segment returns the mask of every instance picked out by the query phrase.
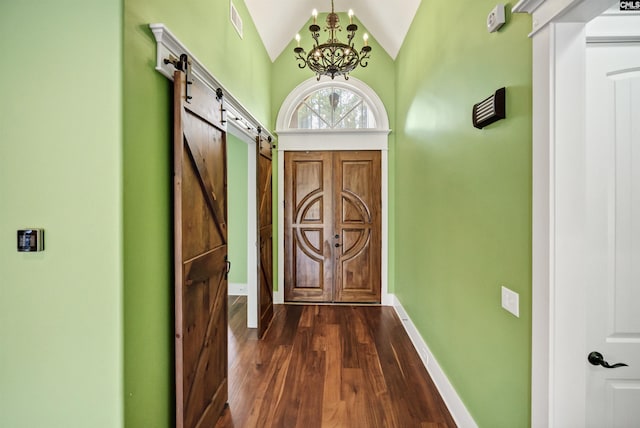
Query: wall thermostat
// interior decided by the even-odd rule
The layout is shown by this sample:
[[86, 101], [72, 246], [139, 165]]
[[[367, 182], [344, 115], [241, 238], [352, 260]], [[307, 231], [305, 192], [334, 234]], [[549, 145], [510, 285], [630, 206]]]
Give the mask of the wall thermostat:
[[44, 229], [25, 229], [23, 230], [17, 230], [17, 248], [18, 252], [36, 252], [44, 250]]
[[493, 10], [489, 14], [487, 17], [487, 29], [489, 33], [494, 32], [498, 30], [505, 22], [505, 13], [503, 4], [497, 4]]

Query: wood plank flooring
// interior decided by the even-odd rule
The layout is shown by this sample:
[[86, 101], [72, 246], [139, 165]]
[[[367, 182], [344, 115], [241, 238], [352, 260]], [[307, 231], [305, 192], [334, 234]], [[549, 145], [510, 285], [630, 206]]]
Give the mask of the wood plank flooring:
[[246, 329], [246, 297], [229, 297], [229, 406], [218, 421], [215, 428], [273, 427], [292, 428], [338, 427], [351, 428], [395, 427], [400, 428], [423, 427], [433, 428], [456, 427], [454, 422], [412, 345], [393, 308], [377, 306], [275, 305], [273, 323], [262, 341], [257, 340], [255, 329]]

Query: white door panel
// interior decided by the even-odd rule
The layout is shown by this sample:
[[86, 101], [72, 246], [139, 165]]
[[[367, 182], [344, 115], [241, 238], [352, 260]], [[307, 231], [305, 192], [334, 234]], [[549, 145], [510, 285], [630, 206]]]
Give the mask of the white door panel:
[[[587, 335], [584, 364], [587, 371], [587, 425], [591, 427], [640, 427], [640, 45], [599, 45], [587, 47], [586, 66], [587, 89], [586, 194], [588, 247], [585, 252], [587, 307]], [[593, 350], [601, 353], [609, 364], [624, 362], [630, 366], [611, 369], [589, 364], [585, 357]]]
[[640, 426], [640, 382], [637, 381], [611, 380], [606, 382], [606, 391], [607, 411], [606, 420], [610, 422], [605, 426], [628, 428]]

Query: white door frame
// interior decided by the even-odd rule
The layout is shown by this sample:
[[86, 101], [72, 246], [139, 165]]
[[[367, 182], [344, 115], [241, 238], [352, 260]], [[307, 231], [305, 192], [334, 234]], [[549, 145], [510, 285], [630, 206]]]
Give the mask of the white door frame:
[[[277, 118], [276, 132], [278, 136], [278, 154], [277, 165], [278, 187], [278, 274], [278, 290], [274, 292], [274, 303], [284, 303], [284, 151], [381, 150], [381, 304], [393, 307], [395, 301], [394, 296], [388, 292], [388, 197], [389, 193], [388, 178], [389, 165], [388, 152], [388, 136], [390, 132], [387, 112], [380, 98], [367, 84], [351, 76], [348, 80], [339, 80], [333, 81], [325, 77], [318, 80], [314, 76], [296, 87], [283, 102]], [[296, 107], [303, 98], [321, 87], [329, 85], [346, 88], [361, 96], [368, 104], [376, 121], [376, 129], [322, 130], [290, 129], [289, 124]]]
[[258, 310], [257, 301], [258, 297], [257, 280], [257, 205], [256, 196], [257, 192], [256, 165], [256, 144], [255, 137], [246, 133], [241, 129], [235, 126], [229, 126], [226, 130], [247, 145], [247, 193], [247, 240], [246, 244], [247, 248], [247, 285], [247, 328], [257, 328], [258, 324]]
[[614, 0], [520, 0], [512, 11], [532, 14], [533, 64], [533, 146], [532, 281], [532, 427], [556, 427], [585, 426], [585, 392], [586, 385], [585, 366], [585, 331], [586, 301], [584, 293], [583, 266], [585, 194], [584, 166], [585, 144], [585, 23], [596, 17], [613, 4]]

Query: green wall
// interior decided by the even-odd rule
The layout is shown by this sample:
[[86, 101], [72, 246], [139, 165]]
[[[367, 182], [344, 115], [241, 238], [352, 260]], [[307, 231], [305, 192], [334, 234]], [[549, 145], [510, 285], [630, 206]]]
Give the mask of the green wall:
[[[388, 279], [390, 292], [394, 291], [395, 263], [393, 250], [395, 239], [395, 195], [393, 190], [395, 178], [395, 140], [396, 136], [395, 127], [396, 122], [395, 87], [395, 70], [394, 61], [378, 43], [362, 23], [358, 21], [356, 16], [354, 22], [360, 27], [356, 36], [356, 46], [361, 46], [361, 34], [369, 33], [369, 44], [372, 48], [371, 59], [367, 68], [358, 68], [349, 75], [362, 81], [373, 89], [381, 99], [387, 111], [391, 132], [389, 136], [389, 225], [389, 270]], [[315, 76], [308, 68], [299, 69], [293, 51], [296, 43], [293, 37], [290, 43], [273, 63], [271, 85], [272, 129], [275, 130], [278, 113], [285, 99], [293, 89], [303, 82], [311, 78], [315, 80]], [[278, 153], [274, 151], [273, 175], [274, 203], [274, 219], [276, 214], [278, 197], [277, 198], [278, 180], [277, 173]], [[312, 40], [308, 28], [311, 23], [311, 18], [299, 31], [302, 37], [301, 45], [306, 48], [311, 45]], [[339, 13], [342, 24], [349, 21], [346, 13]], [[274, 266], [277, 267], [277, 245], [274, 249]], [[320, 14], [317, 21], [321, 23], [325, 21], [326, 14]], [[274, 237], [278, 235], [277, 224], [274, 223]], [[320, 40], [326, 38], [325, 33], [321, 33]], [[344, 79], [341, 77], [336, 77], [336, 81]], [[277, 276], [274, 281], [277, 290]]]
[[248, 278], [248, 271], [247, 262], [248, 250], [247, 246], [248, 238], [248, 158], [249, 145], [228, 132], [227, 137], [227, 161], [229, 166], [227, 174], [228, 198], [228, 255], [232, 265], [229, 275], [229, 283], [247, 284]]
[[[0, 117], [0, 426], [14, 428], [46, 427], [51, 428], [122, 427], [122, 231], [121, 110], [122, 100], [121, 19], [121, 0], [66, 0], [47, 2], [26, 0], [0, 3], [0, 50], [3, 56], [0, 89], [3, 98]], [[16, 229], [42, 226], [45, 230], [45, 251], [40, 253], [17, 253], [16, 248]]]
[[[147, 24], [162, 21], [208, 68], [262, 123], [274, 128], [277, 113], [288, 92], [312, 74], [296, 67], [291, 45], [271, 64], [242, 0], [234, 2], [244, 20], [245, 35], [241, 40], [229, 22], [229, 1], [193, 0], [186, 5], [166, 0], [63, 0], [52, 4], [28, 1], [0, 5], [0, 47], [13, 68], [4, 67], [0, 90], [5, 99], [0, 116], [0, 387], [0, 425], [13, 427], [118, 427], [165, 427], [173, 426], [173, 352], [171, 174], [171, 83], [155, 70], [155, 42]], [[402, 302], [476, 421], [484, 428], [529, 426], [531, 235], [531, 42], [526, 36], [531, 23], [527, 16], [513, 16], [498, 34], [487, 34], [483, 22], [494, 4], [484, 0], [459, 4], [424, 0], [395, 64], [374, 41], [370, 67], [352, 73], [377, 91], [390, 115], [390, 288]], [[507, 86], [508, 118], [480, 131], [470, 126], [471, 106], [502, 86]], [[15, 249], [15, 230], [38, 226], [46, 229], [46, 251], [39, 254], [18, 254]], [[520, 319], [500, 308], [500, 284], [521, 293]]]
[[173, 311], [171, 187], [171, 83], [155, 70], [156, 43], [148, 27], [148, 23], [164, 23], [242, 104], [263, 123], [268, 124], [271, 120], [269, 84], [271, 75], [271, 63], [243, 2], [233, 1], [244, 21], [244, 39], [240, 38], [230, 23], [229, 0], [192, 0], [186, 4], [169, 0], [124, 0], [124, 258], [125, 422], [128, 427], [169, 427], [173, 425]]
[[[531, 24], [528, 16], [509, 14], [507, 23], [498, 33], [488, 34], [485, 28], [486, 15], [495, 4], [488, 0], [458, 3], [423, 0], [396, 63], [397, 124], [396, 171], [396, 293], [474, 418], [481, 427], [526, 427], [530, 420], [531, 253], [531, 41], [526, 36]], [[507, 87], [507, 118], [481, 130], [471, 127], [471, 107], [503, 86]], [[506, 285], [520, 294], [520, 319], [500, 308], [500, 285]]]

